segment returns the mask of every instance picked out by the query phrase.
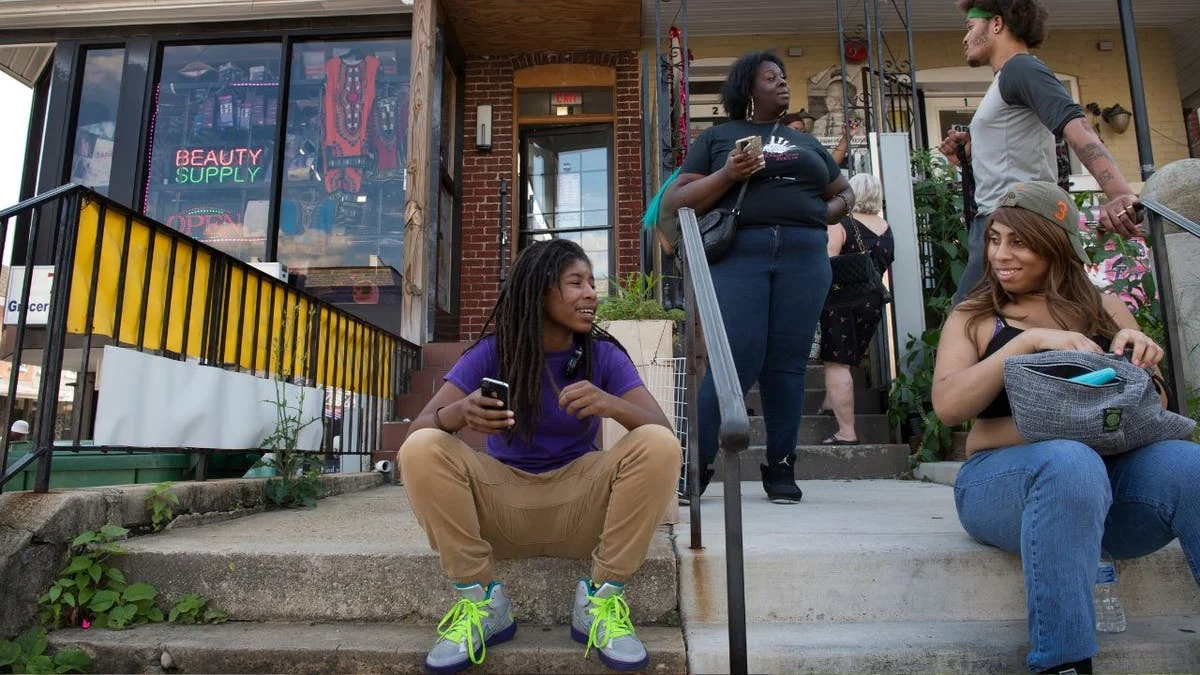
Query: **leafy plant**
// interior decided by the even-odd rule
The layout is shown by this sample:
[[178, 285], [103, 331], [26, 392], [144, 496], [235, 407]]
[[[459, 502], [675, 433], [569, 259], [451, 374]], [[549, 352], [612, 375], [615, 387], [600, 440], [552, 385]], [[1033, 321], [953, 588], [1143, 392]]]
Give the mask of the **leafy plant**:
[[963, 218], [963, 198], [957, 173], [942, 157], [927, 150], [914, 151], [912, 163], [918, 237], [922, 261], [923, 289], [926, 311], [926, 326], [935, 326], [918, 336], [909, 336], [901, 370], [893, 381], [889, 393], [889, 418], [895, 424], [905, 424], [914, 442], [914, 462], [935, 461], [951, 450], [954, 430], [946, 426], [933, 412], [931, 395], [937, 347], [943, 324], [952, 307], [952, 301], [968, 259], [968, 230]]
[[213, 624], [222, 623], [228, 620], [228, 614], [209, 605], [208, 599], [194, 593], [187, 593], [180, 597], [168, 613], [168, 622], [187, 625], [200, 624]]
[[600, 321], [631, 320], [660, 320], [683, 321], [685, 313], [680, 309], [665, 309], [657, 297], [656, 290], [662, 281], [662, 275], [655, 273], [632, 272], [618, 282], [617, 293], [601, 301], [596, 312], [596, 319]]
[[19, 636], [13, 640], [0, 640], [0, 672], [25, 673], [87, 673], [91, 671], [92, 663], [90, 657], [80, 649], [67, 649], [59, 650], [52, 655], [47, 653], [49, 645], [45, 628], [35, 628]]
[[[274, 467], [277, 478], [269, 479], [264, 485], [265, 498], [275, 505], [287, 508], [301, 507], [308, 508], [314, 507], [325, 491], [322, 483], [321, 458], [317, 454], [298, 449], [299, 438], [303, 430], [321, 419], [315, 416], [304, 421], [305, 387], [300, 387], [295, 405], [288, 404], [287, 383], [282, 374], [275, 381], [275, 399], [262, 402], [274, 404], [276, 413], [276, 425], [274, 431], [263, 440], [260, 447], [270, 452], [254, 465]], [[275, 345], [277, 362], [284, 363], [283, 340], [278, 340]]]
[[151, 584], [141, 583], [127, 584], [123, 572], [107, 563], [112, 556], [121, 555], [125, 552], [116, 542], [128, 533], [128, 529], [107, 523], [97, 531], [86, 531], [76, 536], [71, 544], [72, 557], [48, 591], [40, 597], [42, 624], [51, 628], [81, 626], [86, 622], [101, 627], [119, 629], [147, 622], [159, 622], [163, 620], [162, 611], [154, 604], [158, 592]]
[[157, 532], [172, 520], [174, 516], [174, 508], [180, 504], [178, 495], [171, 490], [173, 482], [164, 482], [154, 485], [146, 499], [146, 506], [150, 514], [152, 529]]

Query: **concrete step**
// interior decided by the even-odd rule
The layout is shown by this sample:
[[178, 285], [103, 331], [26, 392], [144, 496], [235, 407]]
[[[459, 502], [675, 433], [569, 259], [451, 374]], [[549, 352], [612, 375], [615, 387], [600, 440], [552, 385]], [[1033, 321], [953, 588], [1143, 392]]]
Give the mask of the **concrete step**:
[[959, 461], [942, 461], [938, 462], [926, 462], [919, 464], [913, 473], [916, 479], [940, 484], [953, 487], [959, 470], [965, 462]]
[[[909, 454], [911, 449], [906, 445], [884, 444], [867, 444], [850, 446], [801, 445], [796, 447], [796, 462], [795, 473], [798, 478], [807, 480], [868, 479], [899, 478], [910, 470]], [[743, 480], [756, 480], [760, 478], [759, 466], [765, 462], [765, 446], [755, 446], [740, 456], [740, 471]], [[714, 467], [715, 471], [714, 480], [723, 480], [725, 457], [720, 454]]]
[[[67, 630], [50, 633], [51, 644], [58, 648], [77, 647], [85, 650], [93, 657], [93, 673], [162, 673], [163, 653], [170, 654], [171, 672], [200, 673], [291, 673], [321, 675], [328, 673], [422, 673], [425, 655], [437, 636], [432, 626], [412, 626], [382, 623], [287, 624], [235, 622], [213, 626], [149, 625], [122, 631], [96, 630]], [[585, 660], [585, 647], [571, 640], [567, 627], [519, 624], [514, 640], [487, 649], [483, 664], [472, 667], [472, 673], [609, 673], [594, 652]], [[638, 634], [647, 646], [651, 661], [646, 673], [686, 673], [685, 649], [680, 628], [638, 626]]]
[[[882, 414], [860, 414], [855, 416], [855, 429], [861, 442], [868, 444], [886, 444], [891, 442], [891, 428], [887, 416]], [[797, 436], [797, 445], [816, 445], [837, 431], [837, 421], [830, 416], [803, 416]], [[761, 416], [751, 416], [750, 421], [750, 446], [765, 445], [767, 440], [765, 418]]]
[[[408, 505], [402, 487], [392, 485], [322, 500], [315, 509], [265, 512], [202, 527], [177, 529], [125, 541], [128, 554], [117, 561], [128, 577], [153, 584], [166, 598], [197, 591], [237, 620], [320, 622], [343, 621], [390, 622], [435, 625], [457, 598]], [[507, 585], [518, 621], [540, 624], [565, 624], [569, 619], [575, 580], [588, 574], [591, 561], [541, 558], [497, 562], [495, 576]], [[659, 621], [676, 609], [677, 564], [666, 531], [656, 534], [644, 566], [626, 587], [634, 621], [644, 624]]]
[[[962, 622], [940, 621], [936, 622], [895, 622], [794, 624], [774, 623], [753, 623], [747, 627], [748, 663], [750, 673], [955, 673], [984, 675], [1025, 672], [1028, 635], [1024, 621], [984, 621]], [[1200, 670], [1200, 616], [1172, 616], [1130, 619], [1125, 633], [1099, 635], [1100, 651], [1094, 660], [1096, 672], [1129, 673], [1194, 673]], [[729, 672], [727, 626], [689, 623], [686, 628], [689, 669], [694, 673]]]
[[[876, 389], [859, 387], [854, 390], [855, 400], [855, 412], [859, 414], [880, 414], [886, 412], [886, 392]], [[823, 384], [818, 388], [806, 389], [802, 411], [804, 415], [816, 415], [825, 397], [825, 390]], [[761, 415], [763, 411], [760, 392], [755, 388], [748, 393], [745, 398], [747, 410], [754, 411], [750, 414]]]
[[[913, 621], [1022, 621], [1027, 616], [1019, 557], [971, 540], [957, 520], [951, 488], [929, 482], [885, 481], [801, 481], [805, 499], [798, 505], [775, 505], [765, 500], [758, 482], [742, 482], [746, 593], [749, 622], [815, 623]], [[726, 622], [722, 484], [713, 484], [700, 502], [705, 549], [691, 551], [688, 536], [677, 537], [676, 548], [680, 558], [681, 610], [685, 624]], [[1177, 542], [1138, 560], [1119, 562], [1118, 594], [1129, 617], [1200, 615], [1200, 594]], [[684, 522], [690, 513], [681, 508]]]

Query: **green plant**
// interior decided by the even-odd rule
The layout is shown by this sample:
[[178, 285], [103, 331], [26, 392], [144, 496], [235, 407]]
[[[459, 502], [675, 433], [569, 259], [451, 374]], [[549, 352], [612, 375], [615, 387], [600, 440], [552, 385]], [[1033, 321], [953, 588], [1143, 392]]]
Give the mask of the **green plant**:
[[662, 275], [655, 273], [634, 272], [619, 280], [616, 294], [602, 300], [596, 311], [596, 319], [600, 321], [633, 320], [658, 320], [683, 321], [685, 312], [680, 309], [665, 309], [657, 297], [656, 290], [662, 281]]
[[228, 620], [228, 614], [208, 605], [208, 599], [193, 593], [187, 593], [180, 597], [169, 611], [167, 620], [171, 623], [190, 625], [197, 624], [213, 624], [222, 623]]
[[[274, 431], [261, 442], [260, 446], [271, 454], [260, 459], [254, 466], [267, 466], [275, 469], [276, 477], [265, 481], [264, 492], [266, 499], [275, 505], [287, 508], [301, 507], [312, 508], [325, 491], [322, 482], [321, 459], [317, 454], [298, 449], [299, 438], [304, 429], [321, 419], [316, 416], [304, 421], [304, 404], [307, 390], [301, 385], [294, 406], [288, 402], [287, 382], [282, 373], [274, 381], [276, 398], [262, 402], [274, 404], [276, 415], [276, 425]], [[284, 345], [281, 338], [275, 344], [277, 363], [284, 363]], [[305, 354], [300, 362], [308, 360]]]
[[80, 649], [67, 649], [59, 650], [52, 655], [47, 653], [49, 644], [45, 628], [35, 628], [19, 636], [13, 640], [0, 640], [0, 672], [25, 673], [87, 673], [91, 671], [92, 664], [89, 656]]
[[154, 485], [146, 499], [146, 506], [149, 512], [153, 531], [159, 531], [174, 518], [174, 508], [180, 504], [178, 495], [171, 490], [173, 482], [164, 482]]
[[914, 151], [912, 163], [919, 247], [922, 255], [924, 284], [923, 289], [926, 311], [926, 326], [935, 326], [918, 336], [909, 336], [900, 370], [889, 389], [889, 418], [895, 424], [905, 424], [915, 448], [913, 462], [936, 461], [951, 449], [954, 429], [946, 426], [933, 412], [931, 398], [933, 375], [940, 329], [951, 309], [953, 298], [968, 258], [967, 227], [963, 220], [963, 198], [957, 173], [942, 157], [927, 150]]
[[123, 572], [107, 563], [112, 556], [121, 555], [125, 552], [116, 542], [129, 532], [126, 528], [108, 524], [95, 531], [86, 531], [76, 536], [70, 546], [72, 557], [47, 592], [40, 597], [42, 624], [51, 628], [81, 626], [87, 623], [101, 627], [117, 629], [148, 622], [163, 621], [162, 611], [154, 604], [158, 593], [152, 585], [144, 583], [127, 584]]

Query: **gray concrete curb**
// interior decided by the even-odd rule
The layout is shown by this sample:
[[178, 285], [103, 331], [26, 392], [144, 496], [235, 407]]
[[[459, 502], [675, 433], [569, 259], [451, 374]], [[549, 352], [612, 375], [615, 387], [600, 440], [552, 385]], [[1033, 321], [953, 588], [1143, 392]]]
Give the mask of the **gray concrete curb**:
[[[154, 486], [141, 484], [65, 490], [47, 493], [15, 492], [0, 494], [0, 599], [0, 636], [15, 635], [31, 625], [37, 614], [36, 599], [49, 585], [65, 562], [69, 542], [80, 532], [97, 529], [104, 524], [114, 524], [134, 530], [149, 528], [150, 520], [145, 501]], [[175, 513], [183, 517], [180, 525], [258, 511], [264, 507], [263, 485], [267, 478], [176, 483], [172, 489], [181, 499]], [[330, 474], [322, 478], [329, 496], [377, 487], [385, 478], [379, 473]]]

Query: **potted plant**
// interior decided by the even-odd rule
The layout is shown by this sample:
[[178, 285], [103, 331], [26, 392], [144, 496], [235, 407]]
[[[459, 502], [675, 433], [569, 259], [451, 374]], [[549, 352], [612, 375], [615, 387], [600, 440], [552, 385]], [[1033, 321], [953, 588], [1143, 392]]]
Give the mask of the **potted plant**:
[[[674, 419], [676, 406], [674, 380], [674, 348], [675, 325], [685, 317], [682, 309], [665, 309], [655, 294], [662, 281], [661, 274], [636, 272], [627, 275], [618, 281], [615, 294], [602, 300], [596, 311], [596, 318], [600, 326], [620, 342], [630, 356], [651, 393], [659, 402], [669, 419]], [[609, 448], [625, 434], [619, 424], [606, 420], [603, 431], [604, 448]], [[653, 386], [666, 381], [670, 386]]]

